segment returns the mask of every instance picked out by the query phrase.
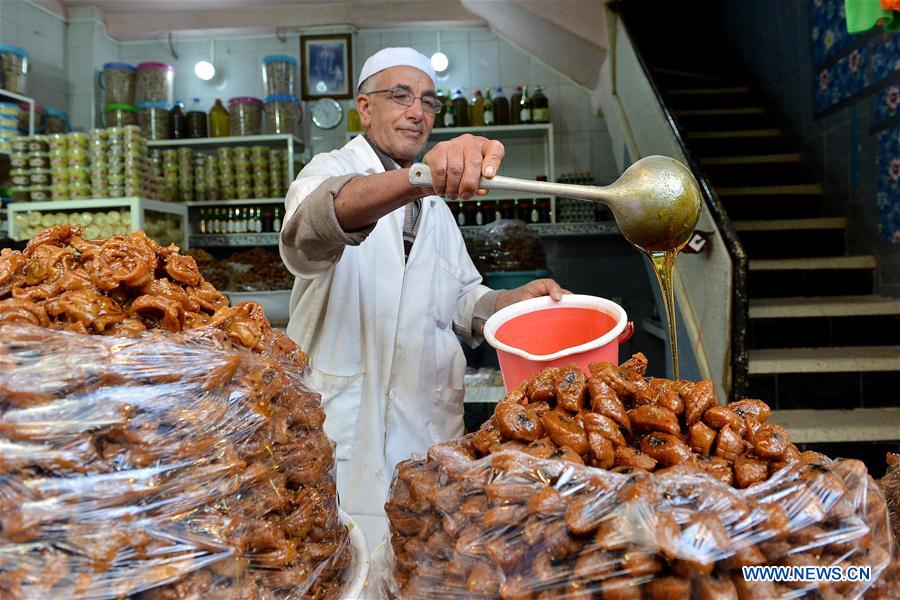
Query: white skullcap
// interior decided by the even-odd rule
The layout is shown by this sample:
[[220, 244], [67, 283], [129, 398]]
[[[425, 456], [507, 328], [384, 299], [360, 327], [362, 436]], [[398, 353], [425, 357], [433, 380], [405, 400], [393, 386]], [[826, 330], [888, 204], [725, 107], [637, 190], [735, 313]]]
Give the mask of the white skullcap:
[[429, 59], [421, 53], [409, 47], [393, 47], [383, 49], [370, 56], [365, 62], [360, 73], [358, 87], [368, 78], [385, 69], [398, 66], [408, 66], [418, 69], [428, 75], [434, 85], [436, 79], [435, 72]]

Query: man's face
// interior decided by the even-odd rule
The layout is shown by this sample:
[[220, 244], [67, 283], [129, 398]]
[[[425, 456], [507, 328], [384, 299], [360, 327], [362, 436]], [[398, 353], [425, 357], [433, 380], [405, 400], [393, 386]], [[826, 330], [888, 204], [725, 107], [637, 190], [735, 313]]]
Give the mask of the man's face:
[[372, 89], [404, 88], [416, 98], [411, 106], [404, 106], [392, 100], [390, 93], [360, 94], [356, 97], [357, 107], [363, 127], [370, 139], [385, 152], [400, 162], [401, 166], [408, 166], [411, 162], [424, 148], [434, 124], [435, 114], [423, 110], [420, 96], [435, 95], [432, 81], [425, 73], [412, 67], [400, 66], [386, 69], [376, 74]]

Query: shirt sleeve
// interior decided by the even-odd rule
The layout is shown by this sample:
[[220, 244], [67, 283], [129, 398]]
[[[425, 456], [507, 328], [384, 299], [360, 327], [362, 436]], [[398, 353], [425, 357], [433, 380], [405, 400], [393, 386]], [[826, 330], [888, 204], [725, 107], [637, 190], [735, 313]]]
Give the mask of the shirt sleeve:
[[345, 184], [358, 175], [348, 174], [327, 179], [307, 196], [284, 226], [281, 233], [281, 242], [285, 245], [300, 251], [312, 261], [327, 261], [336, 262], [340, 257], [346, 245], [356, 246], [360, 244], [375, 227], [375, 223], [359, 231], [349, 232], [344, 231], [337, 220], [333, 201]]
[[285, 202], [285, 219], [279, 239], [280, 254], [289, 271], [297, 277], [308, 279], [318, 278], [334, 266], [342, 255], [344, 246], [358, 245], [364, 241], [376, 224], [354, 232], [346, 232], [341, 227], [334, 212], [334, 198], [348, 181], [361, 174], [347, 172], [340, 163], [327, 155], [316, 156], [289, 187]]

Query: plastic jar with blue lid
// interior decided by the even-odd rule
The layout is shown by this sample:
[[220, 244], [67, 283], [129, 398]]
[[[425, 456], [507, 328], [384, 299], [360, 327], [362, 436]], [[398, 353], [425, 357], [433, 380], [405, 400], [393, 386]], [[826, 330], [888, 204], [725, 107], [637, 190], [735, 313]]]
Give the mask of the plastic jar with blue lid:
[[100, 87], [105, 91], [105, 102], [109, 104], [124, 104], [133, 105], [135, 101], [136, 83], [138, 68], [128, 63], [111, 62], [103, 65], [99, 80]]
[[8, 45], [0, 45], [0, 88], [19, 94], [26, 94], [27, 88], [27, 76], [30, 58], [29, 53], [24, 49], [19, 47]]
[[71, 129], [67, 113], [61, 110], [50, 108], [45, 108], [43, 114], [43, 124], [42, 131], [47, 134], [58, 133], [68, 133]]
[[298, 62], [294, 57], [287, 55], [267, 55], [262, 60], [262, 77], [267, 96], [276, 95], [294, 95], [297, 76]]

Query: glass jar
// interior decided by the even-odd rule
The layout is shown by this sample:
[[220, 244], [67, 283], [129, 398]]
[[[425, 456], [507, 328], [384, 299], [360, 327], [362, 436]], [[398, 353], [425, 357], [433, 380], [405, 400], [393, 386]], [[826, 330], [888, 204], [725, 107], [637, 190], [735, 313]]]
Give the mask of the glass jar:
[[267, 96], [276, 95], [294, 95], [298, 64], [297, 60], [291, 56], [285, 55], [267, 55], [262, 60], [262, 77]]
[[230, 125], [230, 132], [232, 136], [236, 136], [257, 135], [261, 134], [262, 110], [263, 104], [258, 98], [248, 97], [236, 97], [229, 100]]
[[44, 134], [62, 133], [66, 133], [71, 130], [67, 114], [63, 111], [51, 108], [45, 108], [43, 112], [43, 125], [42, 130]]
[[133, 105], [135, 101], [136, 82], [138, 69], [132, 65], [125, 63], [111, 62], [103, 65], [103, 69], [100, 74], [99, 82], [100, 88], [104, 90], [106, 103], [115, 103]]
[[138, 114], [141, 131], [144, 137], [149, 140], [155, 140], [168, 139], [169, 133], [169, 121], [170, 105], [165, 102], [144, 102], [138, 105]]
[[25, 49], [9, 45], [0, 45], [0, 88], [10, 92], [25, 95], [27, 91], [27, 75], [29, 68], [29, 54]]
[[158, 62], [145, 62], [137, 65], [137, 94], [139, 103], [148, 102], [160, 102], [171, 105], [174, 99], [174, 67], [170, 64]]
[[271, 134], [295, 134], [297, 130], [299, 114], [298, 107], [298, 97], [290, 95], [271, 95], [265, 98], [266, 129], [266, 133]]
[[131, 104], [117, 103], [108, 103], [103, 106], [104, 120], [104, 127], [121, 127], [129, 125], [136, 125], [138, 122], [136, 106]]

